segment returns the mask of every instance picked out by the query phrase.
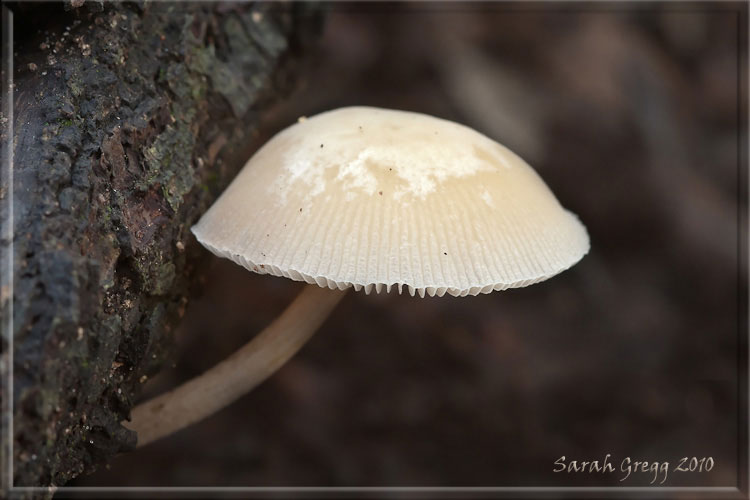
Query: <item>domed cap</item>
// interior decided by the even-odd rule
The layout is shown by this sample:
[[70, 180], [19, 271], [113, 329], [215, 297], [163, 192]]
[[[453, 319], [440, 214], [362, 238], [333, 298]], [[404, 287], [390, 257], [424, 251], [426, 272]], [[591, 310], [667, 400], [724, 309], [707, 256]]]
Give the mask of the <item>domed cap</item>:
[[547, 279], [577, 263], [590, 249], [587, 232], [576, 216], [565, 210], [535, 171], [510, 150], [468, 127], [422, 114], [365, 107], [349, 107], [326, 112], [294, 124], [273, 137], [252, 158], [192, 231], [200, 242], [218, 256], [228, 258], [250, 270], [341, 289], [352, 286], [367, 293], [406, 287], [412, 295], [471, 295], [527, 285]]

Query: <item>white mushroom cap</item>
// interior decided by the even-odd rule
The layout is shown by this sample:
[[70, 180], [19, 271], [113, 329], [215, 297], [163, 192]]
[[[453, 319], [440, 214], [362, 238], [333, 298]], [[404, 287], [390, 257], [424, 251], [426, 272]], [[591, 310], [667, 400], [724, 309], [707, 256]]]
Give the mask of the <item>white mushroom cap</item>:
[[334, 288], [382, 292], [406, 286], [411, 294], [464, 296], [530, 285], [554, 276], [578, 262], [589, 250], [589, 234], [575, 215], [565, 210], [535, 171], [510, 150], [468, 127], [422, 114], [366, 107], [347, 107], [323, 113], [294, 124], [273, 137], [253, 157], [192, 230], [200, 242], [218, 256], [228, 258], [250, 270]]

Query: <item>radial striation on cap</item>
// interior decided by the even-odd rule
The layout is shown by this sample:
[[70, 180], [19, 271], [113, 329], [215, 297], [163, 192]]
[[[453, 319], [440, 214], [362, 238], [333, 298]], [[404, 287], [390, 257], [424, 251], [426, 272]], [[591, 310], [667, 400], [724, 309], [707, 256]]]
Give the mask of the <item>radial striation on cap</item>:
[[530, 166], [510, 150], [468, 127], [422, 114], [365, 107], [349, 107], [326, 112], [294, 124], [273, 137], [253, 157], [192, 230], [200, 242], [218, 256], [225, 257], [257, 273], [277, 275], [326, 287], [380, 292], [405, 289], [414, 294], [465, 296], [530, 285], [554, 276], [578, 262], [589, 250], [588, 232], [575, 215], [564, 209], [544, 182]]

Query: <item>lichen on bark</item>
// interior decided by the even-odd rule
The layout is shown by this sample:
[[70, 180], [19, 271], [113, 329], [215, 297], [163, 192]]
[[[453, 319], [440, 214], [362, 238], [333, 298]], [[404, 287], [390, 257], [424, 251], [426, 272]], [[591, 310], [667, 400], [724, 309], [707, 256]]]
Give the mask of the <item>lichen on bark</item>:
[[[135, 436], [119, 423], [128, 416], [143, 380], [156, 372], [169, 355], [172, 330], [185, 308], [198, 250], [189, 236], [189, 228], [240, 166], [261, 110], [289, 89], [292, 63], [316, 34], [320, 20], [312, 4], [135, 3], [70, 2], [55, 28], [26, 37], [19, 43], [16, 67], [14, 161], [14, 358], [14, 485], [19, 486], [60, 485], [135, 445]], [[18, 15], [34, 15], [28, 7], [17, 4]]]

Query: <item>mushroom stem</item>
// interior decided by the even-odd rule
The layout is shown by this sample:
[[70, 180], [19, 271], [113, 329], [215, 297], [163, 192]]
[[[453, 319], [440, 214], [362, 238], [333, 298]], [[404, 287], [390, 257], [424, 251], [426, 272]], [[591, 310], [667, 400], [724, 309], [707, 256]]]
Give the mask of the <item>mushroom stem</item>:
[[130, 422], [125, 426], [137, 432], [139, 447], [184, 428], [212, 414], [230, 404], [262, 382], [292, 357], [308, 340], [346, 293], [311, 285], [305, 287], [301, 293], [273, 323], [228, 358], [199, 376], [162, 395], [156, 397], [133, 408]]

